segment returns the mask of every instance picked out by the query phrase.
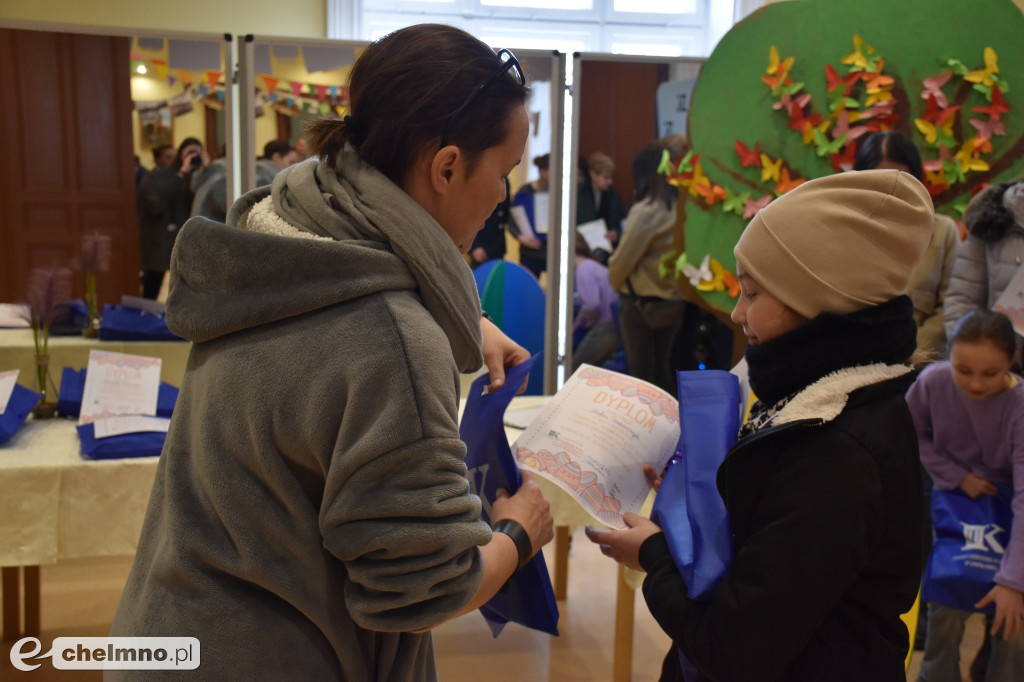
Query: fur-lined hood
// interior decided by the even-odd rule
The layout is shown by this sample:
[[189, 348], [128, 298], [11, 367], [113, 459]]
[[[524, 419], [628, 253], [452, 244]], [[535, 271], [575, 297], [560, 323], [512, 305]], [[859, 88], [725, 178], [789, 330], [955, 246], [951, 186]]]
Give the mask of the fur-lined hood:
[[903, 376], [913, 371], [910, 366], [878, 364], [852, 367], [839, 370], [823, 377], [794, 396], [771, 420], [771, 425], [776, 426], [808, 419], [820, 420], [826, 423], [832, 421], [841, 414], [853, 392], [859, 389]]
[[994, 243], [1000, 240], [1013, 228], [1024, 229], [1017, 225], [1011, 211], [1004, 205], [1003, 196], [1007, 189], [1017, 183], [1011, 182], [1000, 182], [989, 186], [981, 192], [971, 201], [964, 214], [964, 220], [970, 234], [988, 243]]

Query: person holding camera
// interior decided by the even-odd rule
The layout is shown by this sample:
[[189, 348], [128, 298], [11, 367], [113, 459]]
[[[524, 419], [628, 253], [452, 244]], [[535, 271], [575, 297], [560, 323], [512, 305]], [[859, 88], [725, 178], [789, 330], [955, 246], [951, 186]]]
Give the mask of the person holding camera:
[[200, 141], [194, 138], [187, 138], [179, 146], [176, 154], [171, 162], [171, 147], [161, 147], [154, 151], [156, 167], [142, 178], [138, 188], [140, 248], [142, 271], [142, 294], [144, 298], [157, 299], [164, 276], [170, 265], [171, 253], [179, 229], [189, 217], [192, 201], [191, 180], [194, 173], [209, 164], [209, 158]]

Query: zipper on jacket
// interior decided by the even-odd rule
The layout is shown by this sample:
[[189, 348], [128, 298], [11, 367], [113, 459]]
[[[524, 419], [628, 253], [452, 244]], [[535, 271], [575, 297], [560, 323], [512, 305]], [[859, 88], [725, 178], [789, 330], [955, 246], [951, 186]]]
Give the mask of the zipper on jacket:
[[[737, 442], [727, 455], [723, 462], [725, 469], [726, 489], [727, 495], [729, 490], [728, 481], [730, 473], [731, 462], [735, 457], [737, 453], [755, 443], [759, 442], [765, 438], [770, 437], [799, 428], [807, 428], [825, 425], [825, 420], [818, 418], [810, 418], [787, 423], [766, 429], [752, 434], [745, 439]], [[729, 507], [729, 500], [727, 496], [723, 501]]]

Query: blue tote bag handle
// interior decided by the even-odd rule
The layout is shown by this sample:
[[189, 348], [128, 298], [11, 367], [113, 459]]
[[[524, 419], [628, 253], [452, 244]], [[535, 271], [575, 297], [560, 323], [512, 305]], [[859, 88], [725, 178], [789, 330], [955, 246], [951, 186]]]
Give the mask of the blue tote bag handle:
[[[460, 428], [460, 436], [467, 446], [466, 464], [471, 485], [482, 501], [482, 518], [490, 524], [490, 508], [500, 488], [513, 493], [521, 486], [521, 477], [504, 432], [504, 413], [538, 358], [538, 353], [529, 360], [506, 371], [506, 380], [502, 387], [485, 395], [484, 388], [490, 381], [486, 373], [476, 379], [471, 386]], [[499, 592], [480, 609], [496, 638], [508, 621], [557, 636], [558, 608], [543, 555], [539, 551]]]

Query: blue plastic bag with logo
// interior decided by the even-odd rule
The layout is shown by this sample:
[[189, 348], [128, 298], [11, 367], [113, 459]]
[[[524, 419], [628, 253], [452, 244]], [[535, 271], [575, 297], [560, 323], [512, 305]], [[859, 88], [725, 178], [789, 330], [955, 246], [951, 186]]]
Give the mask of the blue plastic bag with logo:
[[[933, 490], [931, 494], [931, 509], [934, 532], [934, 545], [926, 567], [922, 585], [922, 600], [968, 611], [979, 611], [975, 606], [992, 588], [1009, 540], [1013, 519], [1012, 504], [1013, 490], [1011, 484], [997, 484], [998, 494], [973, 500], [959, 490]], [[990, 604], [980, 612], [995, 614], [995, 605]]]
[[42, 397], [42, 395], [16, 383], [4, 411], [0, 415], [0, 444], [4, 443], [11, 439], [21, 427], [29, 414]]
[[697, 600], [706, 599], [731, 563], [733, 552], [730, 520], [716, 483], [717, 471], [738, 436], [740, 413], [740, 391], [737, 377], [722, 370], [677, 372], [681, 436], [677, 452], [680, 460], [667, 470], [655, 500], [650, 518], [663, 529], [674, 561], [687, 584], [689, 598]]
[[[513, 493], [521, 486], [521, 477], [504, 430], [504, 413], [538, 358], [539, 353], [527, 361], [506, 371], [506, 381], [500, 389], [485, 395], [483, 391], [490, 381], [488, 374], [478, 377], [471, 386], [460, 426], [460, 436], [467, 446], [466, 464], [470, 481], [483, 506], [482, 518], [490, 524], [490, 507], [499, 488]], [[515, 622], [527, 627], [557, 636], [558, 608], [543, 555], [539, 551], [499, 592], [480, 609], [496, 638], [508, 622]]]

